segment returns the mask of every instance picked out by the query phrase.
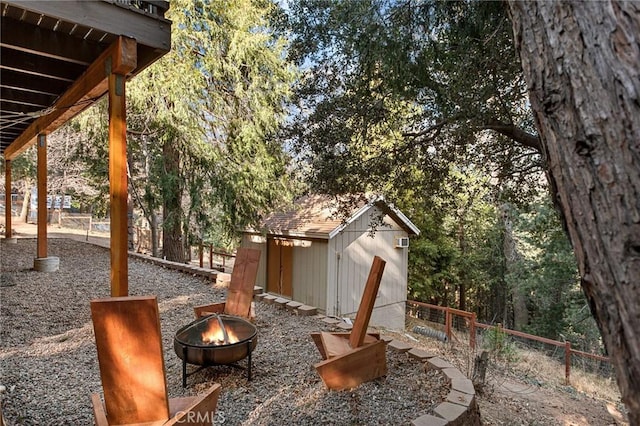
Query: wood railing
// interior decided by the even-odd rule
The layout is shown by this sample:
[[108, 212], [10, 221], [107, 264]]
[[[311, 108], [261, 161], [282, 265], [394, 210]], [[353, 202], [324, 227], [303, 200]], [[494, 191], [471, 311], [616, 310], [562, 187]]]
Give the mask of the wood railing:
[[164, 18], [165, 13], [169, 8], [169, 2], [161, 0], [103, 0], [105, 1], [119, 5], [124, 7], [128, 7], [133, 9], [137, 9], [145, 12], [159, 17]]
[[208, 260], [210, 269], [219, 269], [214, 267], [214, 263], [213, 261], [214, 255], [222, 257], [222, 262], [221, 266], [223, 271], [226, 271], [227, 259], [231, 259], [235, 258], [235, 254], [228, 252], [221, 248], [217, 248], [210, 244], [201, 243], [197, 246], [199, 262], [200, 268], [204, 267], [204, 254], [205, 250], [208, 251]]
[[452, 331], [453, 317], [458, 316], [464, 319], [469, 330], [469, 345], [472, 350], [475, 350], [476, 344], [476, 334], [478, 328], [487, 329], [493, 329], [497, 332], [535, 341], [555, 346], [564, 348], [565, 382], [568, 386], [570, 382], [571, 361], [572, 355], [584, 357], [600, 361], [611, 362], [608, 357], [600, 355], [572, 349], [570, 341], [562, 342], [510, 329], [504, 328], [500, 324], [496, 325], [489, 325], [477, 322], [475, 313], [460, 310], [448, 307], [438, 306], [416, 301], [407, 301], [407, 306], [413, 306], [442, 311], [444, 314], [444, 321], [445, 333], [449, 342], [452, 342], [453, 335]]

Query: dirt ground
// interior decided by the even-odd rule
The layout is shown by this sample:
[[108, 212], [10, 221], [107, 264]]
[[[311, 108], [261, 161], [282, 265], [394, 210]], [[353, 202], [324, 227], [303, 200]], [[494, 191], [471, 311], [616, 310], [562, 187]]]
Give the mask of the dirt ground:
[[607, 401], [577, 392], [572, 387], [564, 387], [546, 386], [542, 384], [529, 384], [515, 378], [510, 378], [495, 376], [489, 380], [485, 389], [480, 393], [478, 398], [482, 419], [484, 425], [537, 425], [590, 426], [629, 425], [628, 421], [622, 412], [619, 402]]
[[[490, 359], [483, 387], [476, 386], [477, 398], [483, 426], [629, 426], [628, 418], [615, 383], [602, 379], [604, 384], [592, 378], [593, 384], [582, 377], [575, 370], [574, 386], [562, 385], [564, 369], [560, 371], [560, 376], [551, 368], [547, 371], [531, 362], [513, 362]], [[442, 358], [453, 364], [469, 377], [473, 358], [476, 354], [469, 354], [468, 346], [439, 342], [414, 333], [407, 333], [424, 345], [424, 350], [440, 352]], [[413, 318], [407, 318], [407, 329], [412, 329], [411, 324], [420, 324]], [[583, 391], [577, 389], [588, 389]]]

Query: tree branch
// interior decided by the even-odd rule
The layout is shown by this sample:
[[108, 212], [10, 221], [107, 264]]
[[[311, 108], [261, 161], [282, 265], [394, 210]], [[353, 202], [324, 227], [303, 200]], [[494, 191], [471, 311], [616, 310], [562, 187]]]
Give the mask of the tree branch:
[[542, 147], [541, 142], [538, 136], [535, 136], [519, 128], [512, 124], [508, 124], [497, 120], [490, 120], [482, 126], [484, 129], [493, 130], [525, 146], [535, 149], [537, 152], [542, 153]]
[[[423, 130], [415, 132], [403, 132], [402, 136], [407, 137], [416, 138], [424, 136], [430, 133], [435, 133], [435, 135], [439, 134], [442, 128], [450, 122], [450, 120], [443, 120], [438, 122], [431, 126]], [[430, 140], [435, 138], [435, 136], [430, 136], [428, 139]]]

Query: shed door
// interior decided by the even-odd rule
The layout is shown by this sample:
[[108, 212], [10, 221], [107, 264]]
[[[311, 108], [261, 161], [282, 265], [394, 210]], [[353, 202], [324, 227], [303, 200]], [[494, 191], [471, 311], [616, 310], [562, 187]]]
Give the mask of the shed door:
[[285, 296], [291, 298], [292, 296], [292, 289], [293, 245], [284, 240], [269, 239], [267, 253], [268, 257], [267, 286], [267, 291]]

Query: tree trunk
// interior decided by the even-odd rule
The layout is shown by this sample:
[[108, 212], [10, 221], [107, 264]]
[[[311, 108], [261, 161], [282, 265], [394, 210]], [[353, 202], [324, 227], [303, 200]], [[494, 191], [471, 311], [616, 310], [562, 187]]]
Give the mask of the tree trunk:
[[23, 202], [19, 218], [21, 222], [27, 223], [27, 218], [31, 197], [31, 180], [27, 178], [24, 179], [23, 194]]
[[134, 218], [134, 206], [132, 197], [129, 191], [127, 206], [128, 226], [127, 225], [128, 233], [128, 251], [135, 251], [134, 242], [135, 227]]
[[163, 251], [164, 257], [168, 260], [185, 263], [185, 244], [182, 233], [182, 187], [180, 179], [180, 153], [174, 145], [173, 141], [169, 140], [163, 144], [163, 153], [165, 169], [166, 181], [162, 188], [163, 192]]
[[[521, 257], [517, 249], [517, 245], [513, 233], [513, 225], [509, 205], [503, 204], [500, 209], [502, 221], [504, 229], [503, 238], [503, 250], [505, 270], [505, 275], [512, 278], [507, 279], [510, 296], [509, 300], [511, 301], [513, 314], [513, 323], [512, 327], [516, 330], [523, 330], [529, 324], [529, 314], [527, 306], [527, 295], [519, 281], [517, 276], [514, 280], [512, 273], [518, 266], [517, 264]], [[509, 317], [506, 314], [503, 323], [508, 328], [510, 324]]]
[[[468, 278], [468, 275], [464, 267], [459, 271], [460, 277], [460, 281], [458, 287], [459, 298], [458, 309], [465, 311], [466, 309], [466, 286]], [[467, 257], [467, 247], [465, 229], [464, 223], [465, 223], [464, 219], [465, 213], [459, 218], [458, 227], [458, 240], [460, 252], [463, 259]]]
[[151, 212], [150, 222], [150, 234], [151, 242], [152, 256], [157, 258], [159, 253], [158, 246], [158, 220], [156, 212]]
[[617, 375], [618, 384], [632, 424], [640, 424], [640, 101], [640, 2], [533, 2], [511, 1], [510, 6], [516, 45], [519, 51], [548, 170], [548, 176], [577, 257], [583, 289], [598, 323]]

